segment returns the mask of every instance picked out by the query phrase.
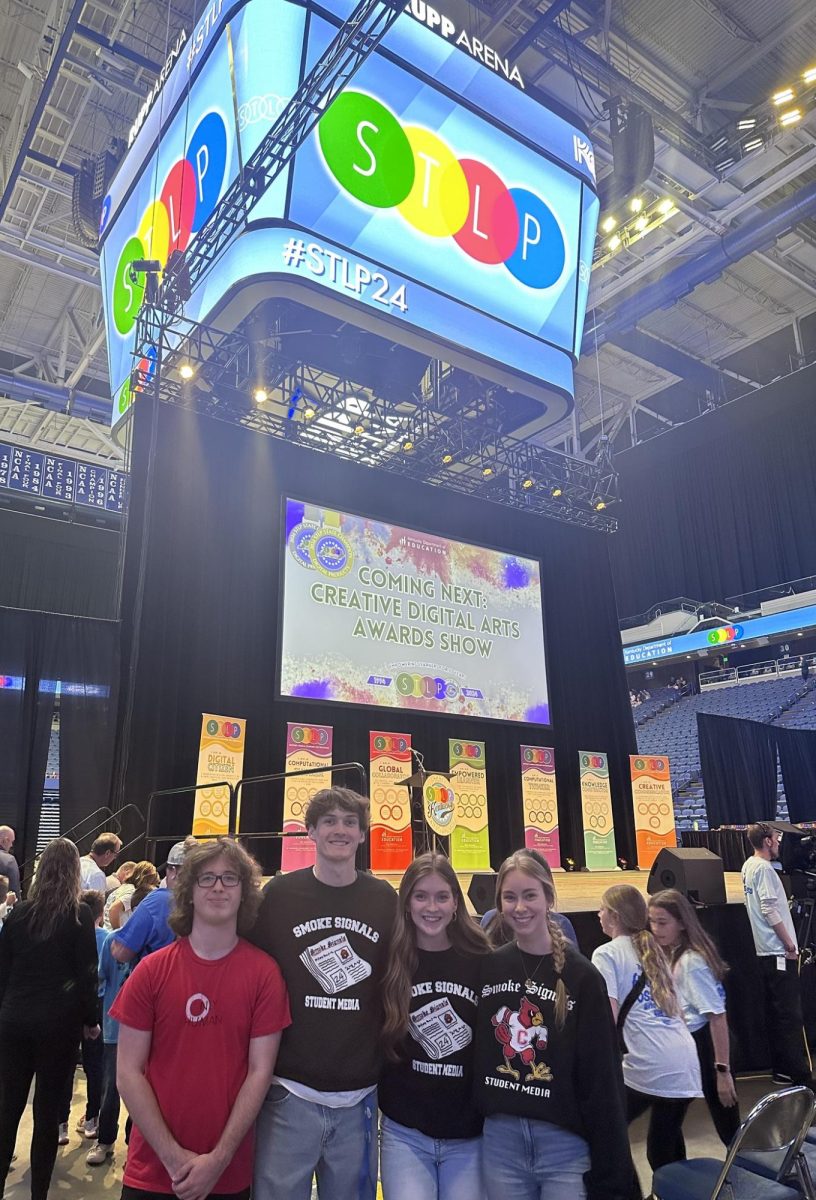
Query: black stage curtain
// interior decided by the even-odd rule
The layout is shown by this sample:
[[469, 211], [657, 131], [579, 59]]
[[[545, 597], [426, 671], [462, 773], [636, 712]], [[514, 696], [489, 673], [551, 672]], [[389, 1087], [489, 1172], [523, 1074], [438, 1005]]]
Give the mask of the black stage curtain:
[[810, 822], [816, 820], [816, 731], [795, 729], [777, 726], [775, 730], [783, 782], [790, 820], [794, 822]]
[[713, 828], [723, 825], [734, 825], [773, 820], [777, 815], [776, 728], [767, 724], [728, 717], [697, 713], [698, 742], [709, 825]]
[[[5, 676], [0, 693], [0, 821], [17, 830], [15, 852], [21, 864], [33, 856], [38, 832], [57, 681], [61, 682], [60, 778], [61, 824], [65, 830], [93, 809], [108, 802], [118, 680], [118, 626], [114, 623], [0, 608], [0, 675]], [[103, 689], [108, 695], [97, 696], [87, 685]]]
[[725, 872], [740, 871], [747, 858], [751, 857], [753, 852], [744, 830], [740, 829], [721, 828], [704, 830], [684, 830], [680, 832], [680, 843], [685, 848], [705, 848], [710, 850], [721, 858]]
[[[368, 732], [373, 729], [411, 733], [429, 768], [446, 769], [449, 737], [485, 739], [493, 864], [522, 841], [519, 747], [527, 742], [555, 747], [564, 854], [583, 861], [578, 764], [578, 750], [608, 751], [619, 853], [633, 860], [634, 846], [628, 755], [636, 751], [606, 540], [603, 536], [346, 463], [164, 404], [157, 415], [152, 483], [145, 484], [152, 425], [146, 399], [136, 404], [133, 481], [123, 588], [123, 646], [138, 646], [138, 654], [123, 664], [123, 679], [133, 678], [132, 705], [124, 702], [117, 770], [117, 798], [143, 804], [153, 789], [188, 785], [195, 779], [201, 712], [248, 718], [245, 774], [258, 775], [283, 769], [286, 721], [316, 721], [334, 726], [334, 761], [358, 760], [368, 765]], [[279, 588], [281, 582], [282, 500], [287, 494], [457, 539], [499, 547], [541, 559], [553, 729], [442, 717], [390, 709], [365, 709], [276, 699]], [[244, 829], [281, 829], [282, 790], [257, 787], [245, 794], [241, 821]], [[190, 826], [190, 799], [169, 822], [179, 831]], [[151, 499], [146, 535], [142, 526], [148, 487]], [[144, 578], [139, 579], [139, 555], [145, 540]]]
[[0, 576], [0, 606], [38, 611], [109, 619], [116, 616], [118, 570], [121, 540], [120, 531], [73, 524], [7, 510], [0, 510], [0, 562], [4, 563]]
[[621, 484], [620, 528], [610, 547], [620, 616], [637, 615], [660, 601], [679, 596], [718, 601], [816, 572], [813, 531], [816, 526], [816, 491], [813, 487], [812, 449], [816, 427], [816, 410], [812, 399], [816, 382], [816, 366], [812, 366], [685, 425], [615, 456]]

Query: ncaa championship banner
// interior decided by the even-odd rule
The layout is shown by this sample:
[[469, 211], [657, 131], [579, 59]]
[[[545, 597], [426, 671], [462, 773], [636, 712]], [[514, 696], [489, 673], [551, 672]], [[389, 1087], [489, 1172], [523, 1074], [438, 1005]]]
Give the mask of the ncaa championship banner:
[[521, 746], [521, 786], [524, 821], [525, 847], [535, 850], [542, 854], [552, 869], [560, 869], [561, 865], [554, 752], [551, 748], [535, 746]]
[[[242, 777], [246, 726], [245, 720], [204, 713], [202, 722], [196, 784], [230, 782], [234, 787]], [[229, 793], [225, 787], [205, 787], [195, 792], [195, 803], [192, 832], [196, 836], [221, 836], [229, 833]]]
[[287, 735], [285, 769], [287, 773], [322, 766], [327, 768], [326, 772], [285, 779], [283, 826], [283, 833], [302, 833], [304, 837], [287, 837], [283, 839], [281, 865], [282, 871], [290, 871], [314, 865], [315, 847], [311, 840], [307, 838], [304, 817], [308, 802], [317, 791], [332, 786], [332, 761], [333, 727], [319, 726], [289, 722], [287, 726]]
[[584, 834], [585, 862], [587, 870], [611, 870], [617, 867], [612, 808], [607, 754], [579, 751], [580, 780]]
[[449, 739], [449, 763], [451, 774], [450, 782], [455, 794], [454, 828], [451, 835], [450, 852], [451, 863], [456, 871], [490, 870], [485, 749], [485, 741], [471, 742]]
[[413, 859], [413, 843], [411, 825], [411, 793], [407, 786], [397, 786], [396, 781], [407, 778], [412, 772], [411, 735], [372, 731], [370, 735], [370, 786], [371, 806], [370, 829], [370, 865], [372, 870], [386, 872], [404, 872]]
[[677, 844], [669, 761], [667, 756], [630, 756], [630, 762], [638, 864], [641, 869], [650, 869], [660, 850], [666, 847], [674, 848]]

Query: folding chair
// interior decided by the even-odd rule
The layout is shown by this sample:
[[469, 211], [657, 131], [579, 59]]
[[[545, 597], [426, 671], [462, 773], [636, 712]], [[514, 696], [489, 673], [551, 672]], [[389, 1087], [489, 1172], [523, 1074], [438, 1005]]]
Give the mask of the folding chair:
[[666, 1165], [655, 1171], [653, 1185], [654, 1200], [741, 1200], [793, 1200], [803, 1195], [809, 1200], [816, 1200], [810, 1173], [801, 1148], [816, 1113], [816, 1098], [807, 1087], [792, 1087], [763, 1097], [753, 1108], [733, 1138], [724, 1161], [708, 1158], [698, 1158]]

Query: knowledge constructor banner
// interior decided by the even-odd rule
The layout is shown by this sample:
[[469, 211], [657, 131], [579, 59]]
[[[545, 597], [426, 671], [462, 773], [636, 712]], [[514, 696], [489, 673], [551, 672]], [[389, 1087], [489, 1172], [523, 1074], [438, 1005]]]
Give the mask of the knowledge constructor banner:
[[586, 866], [588, 870], [613, 870], [617, 865], [607, 754], [579, 751], [581, 793]]
[[289, 722], [287, 726], [286, 773], [322, 766], [327, 767], [325, 771], [284, 780], [283, 833], [304, 835], [283, 838], [281, 870], [289, 871], [313, 865], [315, 860], [315, 845], [306, 835], [305, 814], [308, 802], [317, 791], [332, 786], [332, 762], [333, 728], [329, 726], [311, 725]]

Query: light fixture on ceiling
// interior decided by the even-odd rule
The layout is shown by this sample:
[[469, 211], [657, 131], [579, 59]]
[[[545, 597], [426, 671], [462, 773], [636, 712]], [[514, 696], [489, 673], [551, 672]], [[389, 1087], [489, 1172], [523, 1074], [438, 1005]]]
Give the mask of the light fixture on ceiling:
[[263, 386], [257, 386], [253, 392], [253, 399], [256, 404], [264, 404], [268, 399], [268, 392]]
[[787, 127], [796, 123], [802, 119], [802, 111], [798, 108], [788, 110], [788, 111], [780, 115], [779, 120], [780, 125]]
[[195, 373], [194, 368], [190, 363], [186, 362], [180, 365], [179, 370], [179, 375], [183, 380], [188, 381], [192, 379]]
[[772, 96], [772, 101], [774, 105], [779, 106], [787, 103], [793, 100], [795, 94], [793, 88], [789, 87], [779, 91]]

